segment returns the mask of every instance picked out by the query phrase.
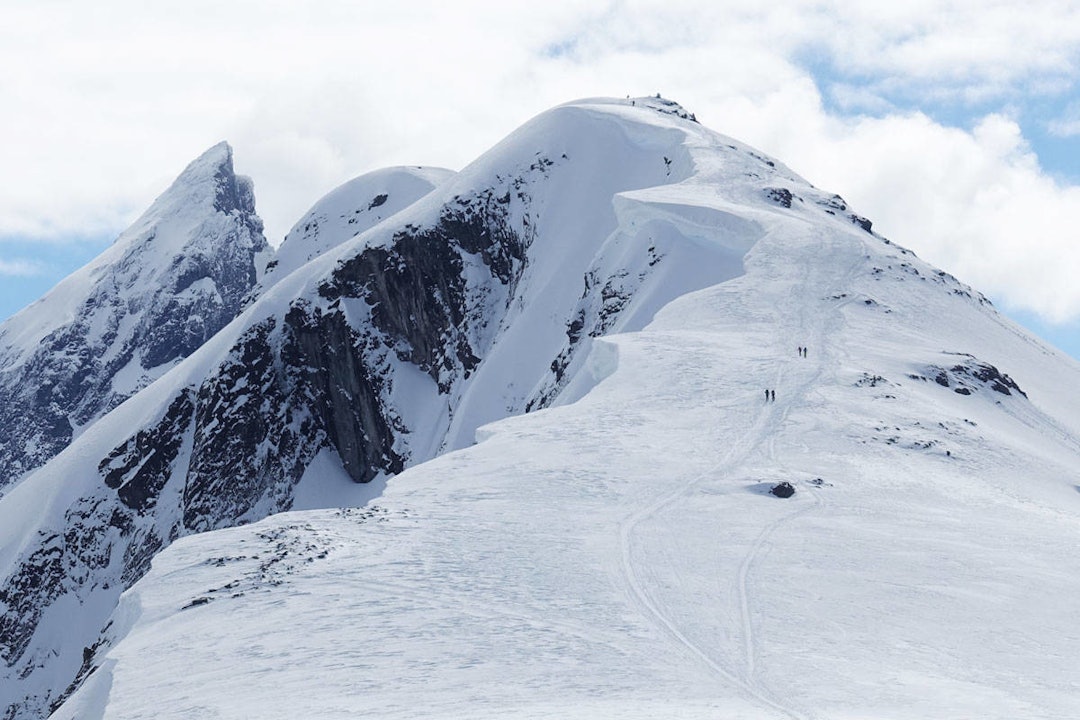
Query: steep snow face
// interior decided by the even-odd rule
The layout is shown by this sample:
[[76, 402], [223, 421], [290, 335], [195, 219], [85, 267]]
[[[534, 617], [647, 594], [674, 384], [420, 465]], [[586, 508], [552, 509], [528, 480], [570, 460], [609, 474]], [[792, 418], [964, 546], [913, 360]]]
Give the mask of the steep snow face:
[[439, 168], [419, 167], [395, 167], [373, 171], [346, 182], [319, 200], [290, 230], [267, 267], [266, 275], [260, 285], [268, 287], [306, 263], [351, 238], [367, 230], [412, 204], [452, 177], [453, 171]]
[[31, 306], [0, 325], [0, 489], [55, 455], [89, 424], [151, 382], [196, 349], [238, 314], [243, 299], [256, 282], [256, 266], [261, 266], [268, 249], [255, 208], [251, 180], [234, 175], [231, 148], [222, 142], [191, 163], [170, 187], [109, 249]]
[[[683, 135], [687, 173], [674, 184], [630, 192], [609, 209], [605, 246], [625, 228], [647, 258], [664, 222], [668, 238], [726, 248], [717, 264], [728, 275], [742, 246], [742, 274], [674, 299], [639, 331], [596, 336], [586, 357], [563, 364], [580, 400], [485, 426], [481, 443], [406, 469], [369, 507], [283, 514], [252, 525], [182, 539], [156, 557], [153, 570], [125, 595], [85, 664], [95, 670], [56, 718], [222, 717], [631, 718], [1080, 717], [1075, 657], [1080, 631], [1080, 542], [1080, 366], [1011, 325], [970, 288], [873, 233], [835, 197], [821, 194], [741, 147], [687, 128]], [[570, 112], [614, 118], [611, 131], [656, 128], [637, 102], [575, 104]], [[573, 293], [570, 331], [584, 337], [603, 320], [604, 294], [591, 283]], [[618, 254], [584, 252], [586, 268], [615, 267]], [[496, 333], [492, 349], [475, 353], [474, 379], [500, 348]], [[537, 262], [517, 276], [517, 289], [537, 282]], [[768, 493], [782, 481], [796, 490], [787, 500]], [[628, 283], [638, 275], [606, 274]]]

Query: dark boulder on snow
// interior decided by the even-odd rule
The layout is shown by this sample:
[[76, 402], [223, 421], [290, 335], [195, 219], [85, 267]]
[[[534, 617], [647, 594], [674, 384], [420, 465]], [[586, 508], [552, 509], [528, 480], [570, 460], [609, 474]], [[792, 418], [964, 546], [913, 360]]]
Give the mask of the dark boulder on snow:
[[770, 493], [779, 498], [788, 498], [795, 494], [795, 489], [788, 481], [784, 481], [770, 488]]

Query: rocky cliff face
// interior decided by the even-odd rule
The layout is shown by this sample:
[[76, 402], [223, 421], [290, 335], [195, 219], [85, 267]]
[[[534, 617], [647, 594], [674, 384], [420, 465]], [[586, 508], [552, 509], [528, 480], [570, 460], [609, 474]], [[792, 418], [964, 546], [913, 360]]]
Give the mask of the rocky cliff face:
[[235, 317], [257, 279], [257, 257], [269, 252], [255, 208], [251, 180], [234, 174], [231, 149], [222, 142], [194, 161], [154, 205], [101, 256], [57, 287], [54, 291], [0, 326], [0, 489], [39, 466], [65, 447], [84, 428], [192, 353]]

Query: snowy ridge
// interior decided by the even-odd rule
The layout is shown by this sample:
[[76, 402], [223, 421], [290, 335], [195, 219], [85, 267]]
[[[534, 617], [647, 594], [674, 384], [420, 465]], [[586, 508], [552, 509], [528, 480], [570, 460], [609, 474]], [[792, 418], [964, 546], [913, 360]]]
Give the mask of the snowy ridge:
[[[1076, 540], [1079, 369], [999, 316], [977, 293], [871, 232], [869, 222], [750, 148], [700, 127], [669, 101], [579, 100], [541, 115], [399, 214], [328, 250], [272, 285], [246, 312], [175, 369], [99, 422], [0, 501], [0, 525], [19, 528], [2, 555], [6, 676], [0, 683], [11, 717], [28, 716], [71, 695], [56, 717], [318, 716], [323, 717], [668, 717], [1021, 716], [1074, 717], [1077, 696], [1066, 658], [1077, 640], [1076, 559], [1044, 551]], [[368, 506], [282, 514], [246, 526], [183, 537], [302, 505], [348, 505], [345, 477], [386, 487]], [[765, 492], [781, 479], [795, 485], [795, 496], [783, 501]]]
[[268, 286], [320, 255], [392, 216], [413, 203], [453, 176], [453, 171], [438, 168], [416, 167], [395, 167], [374, 171], [348, 181], [326, 195], [299, 220], [287, 234], [268, 267], [267, 274], [261, 285]]
[[50, 293], [0, 325], [0, 489], [49, 459], [87, 426], [174, 366], [238, 314], [242, 300], [256, 282], [256, 270], [269, 252], [255, 208], [251, 180], [233, 173], [231, 148], [222, 142], [191, 163], [164, 194], [100, 256], [59, 284]]

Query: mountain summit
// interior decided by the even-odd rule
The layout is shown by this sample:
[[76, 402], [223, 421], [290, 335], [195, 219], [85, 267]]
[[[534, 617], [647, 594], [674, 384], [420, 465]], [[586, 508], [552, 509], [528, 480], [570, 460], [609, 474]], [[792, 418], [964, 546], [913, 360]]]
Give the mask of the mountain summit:
[[35, 303], [0, 325], [0, 489], [59, 452], [89, 425], [189, 355], [239, 313], [242, 300], [256, 282], [257, 257], [269, 251], [255, 207], [251, 180], [234, 174], [231, 147], [221, 142], [193, 161], [152, 206], [103, 253]]
[[[838, 196], [816, 189], [773, 158], [703, 127], [682, 107], [660, 98], [568, 102], [534, 118], [455, 175], [430, 176], [392, 209], [369, 177], [347, 201], [324, 199], [307, 215], [331, 233], [297, 245], [244, 312], [161, 378], [98, 421], [0, 500], [2, 697], [11, 717], [108, 718], [215, 716], [315, 717], [1075, 717], [1079, 709], [1070, 658], [1078, 640], [1080, 560], [1057, 550], [1080, 541], [1075, 469], [1080, 463], [1080, 368], [1004, 319], [980, 294], [878, 234]], [[354, 237], [336, 222], [383, 206]]]

